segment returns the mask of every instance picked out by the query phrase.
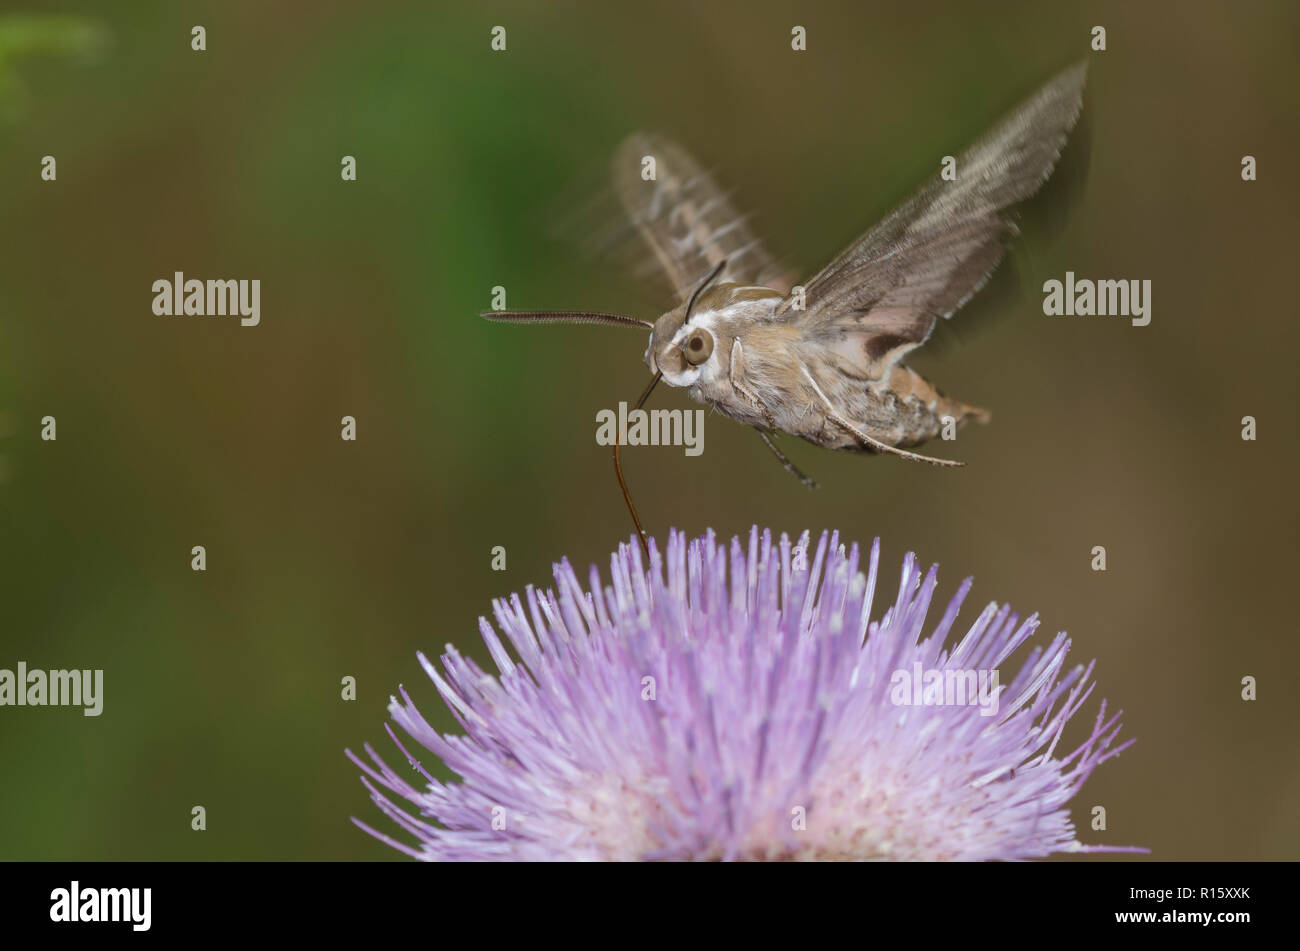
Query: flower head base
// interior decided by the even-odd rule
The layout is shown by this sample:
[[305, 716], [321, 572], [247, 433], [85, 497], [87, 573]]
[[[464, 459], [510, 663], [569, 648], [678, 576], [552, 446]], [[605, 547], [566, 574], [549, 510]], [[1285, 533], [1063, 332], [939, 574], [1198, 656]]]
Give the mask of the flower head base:
[[[896, 601], [873, 619], [880, 542], [873, 544], [864, 574], [857, 550], [824, 533], [813, 552], [806, 532], [796, 543], [753, 529], [746, 544], [672, 534], [663, 558], [652, 542], [649, 572], [634, 541], [611, 556], [611, 586], [604, 586], [594, 565], [586, 592], [566, 560], [555, 567], [556, 590], [495, 601], [494, 614], [514, 657], [485, 618], [479, 625], [499, 674], [492, 676], [448, 646], [441, 674], [422, 654], [419, 659], [466, 734], [441, 736], [424, 720], [404, 690], [389, 706], [396, 723], [464, 780], [445, 785], [428, 774], [389, 727], [390, 736], [429, 785], [418, 790], [366, 745], [371, 764], [352, 754], [376, 805], [417, 841], [413, 847], [358, 822], [370, 834], [414, 857], [429, 860], [848, 859], [955, 860], [1022, 859], [1063, 851], [1107, 850], [1079, 844], [1065, 807], [1095, 767], [1131, 744], [1114, 745], [1120, 720], [1101, 709], [1087, 738], [1068, 755], [1058, 749], [1065, 726], [1090, 696], [1092, 666], [1064, 669], [1069, 640], [1062, 634], [1031, 650], [1014, 676], [997, 677], [1000, 666], [1033, 634], [1039, 622], [990, 603], [950, 650], [944, 647], [971, 584], [968, 578], [926, 636], [924, 629], [938, 568], [922, 575], [911, 553], [904, 560]], [[381, 788], [416, 805], [425, 821], [400, 808]]]

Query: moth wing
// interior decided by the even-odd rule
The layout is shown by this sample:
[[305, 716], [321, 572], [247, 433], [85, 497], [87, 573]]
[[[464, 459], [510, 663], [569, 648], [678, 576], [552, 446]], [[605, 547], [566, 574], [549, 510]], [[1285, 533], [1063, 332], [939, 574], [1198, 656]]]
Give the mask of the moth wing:
[[[789, 286], [767, 250], [753, 232], [747, 217], [736, 212], [727, 194], [686, 150], [663, 136], [639, 131], [626, 138], [615, 152], [611, 169], [614, 188], [626, 215], [645, 242], [679, 302], [684, 301], [721, 260], [728, 262], [717, 281], [751, 285], [774, 286], [785, 293]], [[646, 158], [654, 159], [654, 179], [642, 178]]]
[[803, 311], [795, 311], [792, 296], [779, 303], [773, 318], [801, 323], [804, 333], [830, 347], [873, 380], [882, 378], [902, 355], [926, 342], [938, 318], [948, 318], [983, 286], [1003, 256], [1004, 242], [1016, 229], [1004, 210], [1034, 194], [1050, 175], [1080, 111], [1087, 61], [1066, 69], [1008, 115], [956, 158], [956, 181], [945, 181], [938, 173], [808, 282]]

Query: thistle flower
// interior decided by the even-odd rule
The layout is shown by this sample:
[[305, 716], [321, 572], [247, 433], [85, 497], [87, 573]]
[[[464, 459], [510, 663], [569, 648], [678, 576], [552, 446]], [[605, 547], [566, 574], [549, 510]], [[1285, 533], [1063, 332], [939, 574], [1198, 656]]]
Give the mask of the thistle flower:
[[[556, 590], [494, 601], [494, 614], [514, 656], [485, 618], [479, 627], [498, 672], [492, 676], [448, 645], [440, 671], [421, 653], [420, 662], [465, 733], [442, 736], [425, 721], [403, 688], [388, 709], [403, 730], [462, 778], [460, 783], [439, 783], [389, 726], [388, 732], [411, 767], [392, 770], [367, 743], [368, 763], [348, 750], [377, 806], [416, 842], [409, 845], [353, 819], [359, 827], [398, 850], [424, 860], [859, 859], [942, 860], [1020, 859], [1069, 852], [1116, 850], [1078, 843], [1066, 806], [1095, 768], [1133, 742], [1115, 746], [1120, 714], [1107, 717], [1104, 700], [1086, 739], [1068, 755], [1058, 750], [1065, 726], [1092, 694], [1092, 667], [1063, 667], [1070, 642], [1063, 633], [1031, 651], [1007, 683], [969, 675], [996, 671], [1037, 629], [1036, 614], [1022, 621], [1008, 607], [988, 604], [953, 648], [944, 648], [972, 582], [967, 578], [926, 636], [926, 616], [936, 587], [937, 565], [922, 576], [913, 554], [905, 556], [895, 603], [873, 617], [880, 541], [873, 543], [864, 575], [858, 550], [823, 532], [813, 554], [806, 532], [795, 545], [754, 528], [747, 543], [671, 534], [664, 558], [652, 541], [648, 573], [635, 539], [611, 556], [611, 587], [591, 567], [587, 592], [566, 559], [554, 567]], [[951, 686], [979, 682], [979, 703], [953, 700]], [[395, 804], [390, 793], [418, 807], [421, 819]], [[423, 790], [407, 782], [413, 771], [428, 781]]]

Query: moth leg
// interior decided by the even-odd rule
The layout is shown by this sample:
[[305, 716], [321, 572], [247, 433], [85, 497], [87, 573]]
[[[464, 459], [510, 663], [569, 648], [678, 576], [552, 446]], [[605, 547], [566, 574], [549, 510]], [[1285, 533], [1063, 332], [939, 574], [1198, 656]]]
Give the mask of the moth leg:
[[944, 467], [961, 467], [966, 466], [964, 462], [935, 458], [912, 452], [896, 447], [875, 439], [866, 434], [832, 410], [827, 410], [827, 420], [839, 426], [864, 444], [882, 453], [892, 454], [904, 458]]
[[[741, 381], [744, 374], [744, 353], [740, 340], [736, 339], [733, 343], [730, 359], [729, 378], [735, 392], [747, 400], [763, 413], [769, 430], [775, 431], [779, 430], [775, 418], [760, 397]], [[763, 442], [787, 471], [794, 475], [806, 486], [814, 489], [819, 487], [817, 482], [806, 475], [777, 447], [767, 431], [761, 427], [755, 426]]]
[[[744, 359], [743, 348], [739, 339], [735, 339], [730, 355], [729, 380], [736, 393], [748, 401], [762, 413], [769, 429], [774, 430], [779, 429], [771, 412], [757, 394], [740, 380], [744, 374]], [[784, 463], [789, 467], [788, 460]]]
[[764, 443], [786, 470], [795, 476], [806, 486], [813, 489], [819, 488], [819, 484], [804, 473], [788, 459], [771, 438], [767, 431], [755, 425], [755, 430], [761, 437]]
[[896, 455], [900, 457], [943, 467], [963, 467], [965, 463], [956, 461], [939, 459], [912, 452], [887, 444], [868, 435], [838, 413], [804, 366], [803, 373], [815, 392], [825, 405], [827, 420], [839, 426], [863, 444], [883, 453]]

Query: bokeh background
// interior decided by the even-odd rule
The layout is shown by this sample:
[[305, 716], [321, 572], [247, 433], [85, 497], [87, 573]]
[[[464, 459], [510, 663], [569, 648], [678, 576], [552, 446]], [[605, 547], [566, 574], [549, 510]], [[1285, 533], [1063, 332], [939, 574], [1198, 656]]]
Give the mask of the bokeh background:
[[[628, 476], [651, 531], [838, 528], [850, 539], [881, 537], [891, 573], [907, 550], [941, 566], [942, 593], [974, 574], [973, 604], [1003, 599], [1074, 635], [1076, 659], [1098, 658], [1098, 694], [1121, 706], [1136, 747], [1098, 771], [1074, 805], [1084, 842], [1147, 845], [1158, 859], [1295, 859], [1300, 855], [1295, 616], [1298, 326], [1295, 292], [1300, 17], [1293, 3], [493, 3], [85, 3], [6, 6], [0, 28], [0, 666], [104, 668], [105, 712], [96, 720], [68, 708], [0, 708], [0, 859], [397, 859], [351, 825], [350, 814], [382, 825], [342, 750], [370, 741], [389, 753], [386, 698], [404, 681], [432, 720], [455, 729], [414, 658], [451, 642], [485, 660], [475, 625], [494, 597], [548, 580], [553, 559], [602, 563], [631, 529], [593, 418], [643, 388], [642, 335], [602, 329], [500, 327], [475, 319], [501, 284], [512, 307], [616, 309], [652, 319], [668, 304], [615, 268], [580, 254], [559, 225], [604, 185], [607, 157], [626, 132], [645, 127], [673, 134], [717, 169], [796, 273], [809, 274], [998, 116], [1074, 58], [1092, 57], [1085, 121], [994, 284], [912, 363], [948, 392], [993, 410], [993, 423], [929, 449], [970, 463], [958, 472], [783, 443], [823, 487], [809, 493], [779, 468], [751, 431], [709, 416], [700, 458], [670, 447], [628, 450]], [[153, 316], [151, 283], [179, 269], [196, 278], [261, 278], [262, 324]], [[1153, 322], [1043, 317], [1041, 283], [1070, 269], [1081, 277], [1151, 279]], [[684, 394], [660, 387], [653, 406], [689, 408]], [[1108, 807], [1106, 833], [1086, 827], [1092, 805]], [[340, 156], [357, 156], [358, 182], [340, 181]], [[809, 51], [790, 52], [792, 25], [807, 27]], [[1258, 157], [1259, 181], [1240, 180], [1242, 155]], [[1106, 26], [1108, 50], [1089, 53], [1089, 30]], [[340, 416], [358, 419], [358, 441], [339, 440]], [[207, 546], [208, 571], [190, 571], [190, 548]], [[507, 27], [508, 53], [488, 49], [495, 24]], [[1240, 700], [1242, 676], [1259, 678], [1259, 700]], [[39, 440], [42, 416], [57, 417], [57, 442]], [[57, 183], [38, 177], [45, 154], [58, 158]], [[1242, 416], [1258, 418], [1258, 441], [1240, 439]], [[189, 49], [193, 25], [206, 26], [207, 52]], [[1092, 546], [1106, 546], [1108, 571], [1091, 571]], [[208, 831], [190, 831], [195, 804], [207, 807]], [[341, 677], [359, 681], [357, 701], [340, 700]], [[495, 545], [507, 548], [507, 571], [489, 570]]]

